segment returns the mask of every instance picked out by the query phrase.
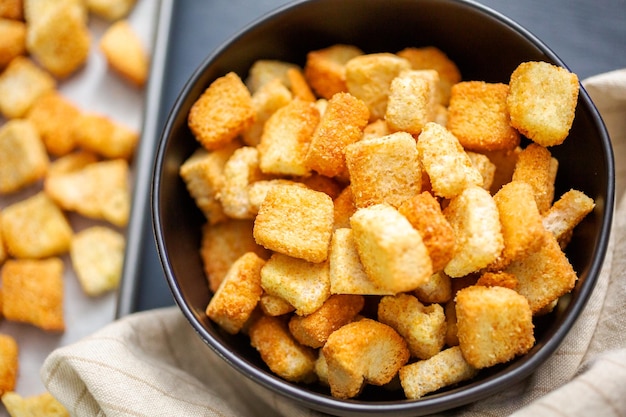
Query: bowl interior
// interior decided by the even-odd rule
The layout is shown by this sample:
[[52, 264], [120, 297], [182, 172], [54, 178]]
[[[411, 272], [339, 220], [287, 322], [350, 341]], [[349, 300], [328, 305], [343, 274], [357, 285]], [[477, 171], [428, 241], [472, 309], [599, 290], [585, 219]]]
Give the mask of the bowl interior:
[[555, 350], [584, 306], [596, 280], [606, 247], [613, 203], [613, 169], [610, 143], [598, 113], [582, 88], [570, 137], [563, 144], [551, 150], [560, 163], [556, 187], [556, 196], [574, 187], [596, 200], [597, 208], [577, 228], [567, 253], [580, 278], [567, 306], [537, 321], [537, 344], [530, 353], [509, 363], [486, 371], [469, 383], [434, 394], [417, 401], [404, 400], [402, 392], [367, 388], [358, 399], [346, 401], [332, 399], [325, 390], [315, 386], [302, 387], [281, 380], [269, 372], [245, 337], [227, 335], [207, 318], [204, 311], [210, 297], [198, 252], [203, 218], [178, 175], [179, 166], [199, 146], [187, 127], [187, 114], [192, 104], [212, 81], [230, 71], [235, 71], [244, 79], [253, 62], [259, 59], [278, 59], [303, 65], [308, 51], [340, 43], [356, 45], [366, 52], [396, 52], [408, 46], [438, 46], [460, 67], [464, 79], [508, 83], [511, 72], [523, 61], [539, 60], [564, 65], [555, 54], [529, 33], [510, 20], [478, 4], [455, 0], [321, 0], [300, 2], [282, 8], [252, 24], [207, 57], [185, 86], [171, 112], [162, 135], [155, 165], [153, 184], [153, 218], [158, 250], [174, 298], [192, 325], [206, 342], [237, 369], [266, 387], [301, 402], [310, 407], [335, 414], [379, 413], [422, 414], [435, 412], [465, 404], [485, 397], [527, 376]]

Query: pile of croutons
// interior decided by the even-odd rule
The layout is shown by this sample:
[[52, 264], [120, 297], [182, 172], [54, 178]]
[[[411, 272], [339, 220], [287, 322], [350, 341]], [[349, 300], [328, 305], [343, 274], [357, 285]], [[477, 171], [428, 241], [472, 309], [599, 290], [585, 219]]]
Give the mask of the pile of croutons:
[[345, 399], [358, 396], [366, 384], [381, 386], [399, 382], [407, 398], [414, 399], [474, 377], [481, 369], [506, 362], [529, 351], [535, 343], [533, 317], [551, 312], [561, 296], [573, 289], [578, 276], [563, 252], [575, 227], [594, 207], [594, 200], [574, 189], [555, 199], [555, 181], [558, 165], [549, 148], [560, 144], [569, 134], [578, 98], [578, 77], [564, 69], [544, 62], [522, 62], [506, 84], [462, 80], [458, 66], [436, 47], [409, 47], [396, 53], [364, 53], [357, 46], [337, 44], [308, 53], [304, 67], [276, 60], [257, 60], [244, 79], [232, 72], [215, 80], [196, 101], [188, 115], [188, 126], [201, 146], [180, 166], [180, 174], [197, 206], [206, 216], [200, 251], [212, 297], [206, 309], [207, 316], [229, 334], [245, 333], [271, 371], [290, 382], [327, 384], [332, 396]]
[[[148, 68], [148, 57], [139, 38], [125, 18], [135, 5], [135, 0], [0, 0], [0, 197], [4, 198], [0, 213], [1, 316], [7, 320], [27, 323], [50, 332], [65, 331], [64, 306], [64, 255], [69, 254], [71, 265], [84, 292], [89, 296], [96, 296], [117, 288], [121, 275], [125, 242], [123, 230], [128, 221], [130, 205], [130, 164], [139, 136], [137, 132], [106, 115], [80, 108], [62, 94], [62, 86], [72, 82], [72, 77], [88, 65], [89, 55], [93, 50], [93, 35], [88, 25], [89, 16], [96, 16], [109, 24], [98, 42], [98, 49], [113, 72], [135, 87], [145, 84]], [[0, 395], [15, 389], [18, 371], [18, 345], [11, 335], [0, 335]], [[70, 212], [94, 221], [81, 231], [75, 230], [68, 217]], [[4, 403], [11, 413], [25, 407], [15, 393]]]

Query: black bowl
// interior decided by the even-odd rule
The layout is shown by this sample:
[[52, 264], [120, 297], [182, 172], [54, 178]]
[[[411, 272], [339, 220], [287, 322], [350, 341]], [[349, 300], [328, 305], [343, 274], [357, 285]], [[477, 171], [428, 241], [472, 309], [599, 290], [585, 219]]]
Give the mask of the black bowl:
[[610, 141], [599, 114], [585, 91], [581, 87], [575, 119], [570, 135], [563, 145], [550, 149], [560, 162], [556, 186], [556, 196], [574, 187], [596, 200], [597, 207], [577, 228], [566, 253], [580, 277], [566, 305], [536, 322], [536, 345], [529, 353], [510, 362], [482, 372], [473, 380], [427, 396], [419, 400], [406, 400], [401, 390], [391, 391], [380, 388], [367, 388], [357, 399], [341, 400], [331, 397], [325, 388], [289, 383], [272, 374], [245, 337], [228, 335], [206, 317], [205, 309], [211, 297], [198, 252], [204, 218], [195, 205], [178, 174], [179, 165], [199, 146], [187, 127], [187, 114], [192, 104], [212, 81], [230, 71], [235, 71], [244, 79], [253, 62], [259, 59], [278, 59], [303, 65], [307, 52], [339, 43], [356, 45], [366, 52], [394, 52], [410, 46], [437, 46], [460, 66], [464, 79], [508, 83], [510, 74], [523, 61], [539, 60], [565, 66], [555, 53], [522, 27], [494, 11], [475, 3], [457, 0], [321, 0], [297, 2], [281, 8], [251, 24], [210, 54], [186, 83], [171, 111], [162, 135], [154, 169], [152, 192], [153, 219], [158, 251], [171, 290], [178, 305], [200, 337], [231, 366], [266, 388], [316, 410], [338, 415], [420, 415], [442, 411], [483, 399], [524, 379], [534, 371], [557, 349], [583, 309], [595, 285], [606, 251], [611, 223], [614, 194], [614, 169]]

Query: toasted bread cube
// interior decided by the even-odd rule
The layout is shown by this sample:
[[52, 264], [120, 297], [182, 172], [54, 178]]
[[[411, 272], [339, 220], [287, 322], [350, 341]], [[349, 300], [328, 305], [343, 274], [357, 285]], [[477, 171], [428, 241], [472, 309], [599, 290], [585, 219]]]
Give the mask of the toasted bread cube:
[[16, 417], [41, 416], [52, 417], [70, 417], [69, 413], [58, 400], [55, 399], [48, 391], [41, 394], [27, 397], [22, 397], [18, 394], [14, 392], [6, 392], [2, 397], [2, 402], [11, 416]]
[[292, 316], [288, 324], [290, 332], [297, 341], [302, 344], [314, 348], [318, 348], [323, 347], [331, 333], [344, 325], [353, 321], [356, 316], [364, 306], [364, 298], [359, 295], [331, 295], [318, 310], [306, 316], [302, 316], [296, 315]]
[[43, 258], [62, 254], [68, 251], [73, 233], [70, 225], [60, 208], [44, 193], [41, 192], [33, 196], [15, 203], [4, 208], [2, 216], [2, 230], [7, 250], [10, 255], [17, 258]]
[[149, 59], [141, 40], [127, 20], [118, 20], [107, 29], [99, 41], [99, 46], [103, 53], [110, 67], [115, 72], [138, 87], [143, 87], [148, 77]]
[[433, 272], [430, 257], [419, 233], [414, 229], [406, 218], [390, 205], [380, 204], [364, 208], [358, 209], [351, 219], [351, 225], [355, 242], [360, 259], [367, 274], [375, 284], [394, 293], [410, 291], [426, 282]]
[[82, 289], [87, 295], [95, 297], [118, 288], [122, 273], [124, 259], [125, 239], [123, 235], [117, 231], [107, 227], [99, 226], [91, 226], [76, 233], [73, 237], [70, 248], [70, 254], [72, 265], [77, 276]]
[[466, 361], [473, 367], [480, 369], [509, 361], [516, 356], [528, 352], [535, 342], [531, 309], [525, 297], [508, 288], [496, 286], [491, 287], [477, 286], [471, 286], [459, 291], [456, 296], [457, 331], [459, 341], [459, 347]]
[[510, 90], [507, 100], [507, 104], [511, 118], [511, 124], [523, 134], [538, 144], [547, 147], [561, 144], [566, 138], [572, 125], [575, 114], [579, 91], [578, 77], [564, 68], [544, 62], [524, 62], [517, 67], [511, 75], [509, 84]]
[[395, 296], [385, 296], [379, 301], [377, 316], [379, 321], [392, 327], [405, 339], [412, 356], [419, 359], [427, 359], [439, 353], [445, 344], [446, 324], [443, 307], [437, 303], [425, 306], [415, 297], [409, 294], [399, 294]]
[[334, 205], [334, 229], [343, 228], [350, 228], [350, 218], [357, 209], [354, 200], [351, 187], [348, 184], [333, 201]]
[[188, 125], [198, 142], [208, 150], [219, 149], [230, 142], [253, 123], [255, 118], [255, 113], [250, 92], [236, 73], [232, 72], [214, 80], [192, 106], [188, 116]]
[[391, 381], [403, 365], [408, 361], [410, 354], [405, 341], [398, 333], [389, 326], [370, 319], [365, 318], [345, 325], [331, 334], [322, 349], [328, 368], [328, 380], [333, 397], [345, 399], [357, 396], [366, 384], [381, 386]]
[[134, 153], [139, 137], [138, 132], [104, 115], [95, 113], [87, 113], [80, 115], [73, 125], [74, 138], [77, 144], [83, 148], [99, 154], [106, 158], [112, 159], [119, 158], [130, 159]]
[[68, 154], [76, 146], [73, 127], [81, 112], [76, 106], [57, 92], [51, 92], [42, 96], [34, 102], [27, 114], [27, 118], [35, 125], [48, 152], [55, 156], [62, 156]]
[[134, 7], [136, 0], [86, 0], [86, 5], [89, 11], [108, 20], [113, 21], [126, 17]]
[[52, 76], [39, 67], [28, 58], [23, 56], [16, 56], [8, 65], [0, 75], [0, 112], [7, 118], [19, 118], [24, 116], [35, 101], [39, 97], [46, 93], [54, 90], [56, 86], [56, 82]]
[[294, 67], [287, 69], [286, 76], [289, 81], [290, 89], [293, 94], [294, 98], [309, 102], [315, 102], [316, 98], [310, 87], [307, 82], [301, 69], [299, 68]]
[[471, 160], [456, 137], [444, 127], [438, 124], [431, 122], [424, 127], [417, 141], [417, 147], [423, 167], [428, 174], [433, 191], [435, 195], [446, 198], [453, 198], [469, 186], [482, 185], [483, 179], [480, 173], [472, 164]]
[[446, 345], [450, 347], [454, 346], [458, 346], [459, 343], [457, 333], [456, 305], [456, 304], [453, 298], [444, 305], [444, 311], [446, 318], [447, 327], [445, 341], [446, 339]]
[[425, 304], [442, 303], [448, 302], [452, 297], [452, 287], [451, 278], [442, 271], [434, 273], [425, 283], [417, 287], [414, 292], [419, 301]]
[[15, 389], [19, 365], [19, 349], [16, 340], [11, 336], [7, 334], [0, 334], [0, 396]]
[[260, 154], [260, 167], [263, 172], [270, 174], [304, 176], [309, 174], [310, 170], [306, 164], [306, 155], [314, 132], [320, 120], [319, 112], [313, 103], [298, 100], [294, 100], [273, 113], [271, 117], [266, 122], [260, 142], [257, 148]]
[[98, 162], [88, 165], [81, 169], [72, 172], [47, 177], [44, 183], [44, 191], [58, 204], [65, 210], [74, 211], [84, 216], [95, 219], [105, 220], [117, 226], [125, 226], [128, 222], [131, 198], [129, 181], [129, 169], [128, 162], [123, 159], [115, 159]]
[[350, 176], [352, 192], [356, 206], [360, 208], [383, 203], [398, 207], [403, 201], [417, 195], [421, 190], [421, 172], [417, 148], [414, 138], [406, 132], [397, 132], [387, 136], [357, 142], [346, 147], [346, 162]]
[[278, 253], [274, 253], [267, 262], [261, 271], [261, 286], [269, 294], [281, 297], [294, 307], [298, 315], [308, 315], [320, 308], [330, 295], [329, 267], [327, 262], [319, 263], [312, 263], [301, 259], [295, 258]]
[[289, 332], [286, 322], [280, 318], [267, 316], [262, 316], [251, 325], [249, 332], [251, 344], [260, 354], [262, 359], [274, 373], [288, 381], [310, 383], [316, 380], [315, 367], [317, 356], [314, 350], [298, 343]]
[[0, 12], [0, 70], [4, 69], [14, 58], [21, 55], [25, 55], [26, 51], [26, 26], [24, 22], [3, 18]]
[[463, 147], [467, 150], [479, 152], [501, 150], [512, 150], [520, 144], [520, 133], [510, 125], [510, 119], [506, 103], [509, 89], [508, 85], [500, 83], [488, 83], [481, 81], [469, 81], [458, 83], [452, 87], [446, 127], [456, 136]]
[[314, 172], [309, 176], [299, 179], [299, 182], [309, 188], [316, 191], [323, 192], [331, 197], [333, 200], [337, 198], [343, 190], [345, 185], [344, 181], [337, 178], [330, 178]]
[[92, 152], [81, 150], [76, 151], [62, 156], [52, 161], [48, 169], [47, 177], [49, 177], [60, 174], [64, 174], [81, 169], [100, 160], [98, 156]]
[[247, 188], [247, 194], [249, 202], [249, 212], [253, 215], [258, 214], [259, 209], [269, 191], [273, 187], [283, 185], [292, 185], [306, 188], [306, 185], [300, 182], [278, 178], [279, 179], [260, 180], [250, 183]]
[[209, 287], [212, 292], [216, 291], [234, 261], [247, 252], [253, 252], [266, 260], [269, 256], [268, 251], [256, 243], [252, 235], [253, 223], [251, 220], [231, 220], [213, 225], [206, 223], [202, 228], [202, 233], [200, 255], [203, 262], [203, 267], [209, 283]]
[[361, 140], [365, 140], [373, 138], [381, 137], [386, 136], [393, 133], [385, 119], [379, 119], [370, 123], [364, 128], [363, 135]]
[[65, 328], [63, 313], [63, 261], [59, 258], [54, 257], [43, 260], [24, 259], [18, 260], [8, 260], [3, 266], [2, 271], [3, 297], [2, 312], [5, 319], [31, 324], [47, 331], [63, 332]]
[[0, 195], [14, 192], [34, 183], [44, 177], [49, 165], [49, 158], [38, 133], [32, 123], [26, 120], [15, 119], [8, 122], [0, 127]]
[[376, 53], [356, 56], [348, 61], [345, 65], [347, 90], [351, 94], [365, 102], [370, 111], [370, 121], [384, 118], [387, 108], [387, 103], [392, 80], [398, 76], [402, 71], [410, 69], [410, 63], [405, 59], [390, 53]]
[[444, 216], [439, 203], [429, 192], [423, 192], [411, 198], [404, 201], [397, 210], [406, 217], [411, 224], [420, 234], [430, 256], [434, 272], [441, 271], [450, 260], [454, 254], [455, 246], [455, 238], [454, 231]]
[[363, 134], [363, 130], [368, 123], [369, 117], [369, 111], [365, 103], [348, 93], [338, 93], [329, 100], [327, 107], [312, 137], [305, 161], [306, 165], [311, 169], [325, 176], [333, 177], [346, 172], [345, 147], [360, 140]]
[[504, 245], [498, 207], [489, 192], [478, 186], [467, 187], [461, 194], [451, 200], [448, 206], [444, 209], [443, 213], [455, 232], [456, 240], [456, 247], [454, 256], [444, 268], [444, 272], [452, 278], [461, 277], [477, 271], [494, 262], [502, 252]]
[[346, 77], [346, 70], [345, 66], [348, 61], [355, 57], [364, 54], [357, 46], [342, 44], [336, 44], [325, 48], [308, 52], [304, 72], [306, 78], [313, 91], [318, 95], [326, 99], [331, 99], [336, 93], [347, 92]]
[[439, 102], [437, 86], [439, 79], [438, 73], [433, 70], [408, 70], [401, 73], [391, 82], [385, 118], [390, 128], [395, 131], [402, 131], [418, 135], [426, 123], [431, 122], [435, 120], [437, 106]]
[[482, 187], [487, 190], [491, 190], [493, 185], [497, 167], [485, 154], [468, 151], [466, 152], [469, 157], [471, 161], [473, 166], [479, 171], [483, 179]]
[[265, 315], [272, 316], [281, 316], [292, 312], [296, 309], [291, 304], [282, 298], [278, 296], [272, 295], [264, 292], [261, 296], [259, 302], [259, 306], [261, 310]]
[[401, 384], [405, 394], [408, 399], [419, 399], [425, 395], [436, 391], [442, 388], [456, 384], [472, 378], [478, 373], [478, 370], [467, 363], [464, 359], [459, 346], [446, 349], [427, 360], [418, 361], [402, 367], [399, 372]]
[[517, 278], [513, 274], [505, 272], [484, 272], [477, 280], [475, 285], [486, 286], [496, 286], [505, 287], [511, 289], [516, 290], [518, 286], [518, 282]]
[[260, 90], [265, 84], [272, 82], [277, 79], [288, 88], [292, 87], [287, 73], [289, 69], [300, 69], [296, 64], [278, 60], [261, 59], [254, 62], [249, 71], [249, 74], [245, 80], [245, 84], [251, 93], [253, 94]]
[[334, 206], [331, 198], [324, 193], [293, 185], [281, 185], [273, 188], [268, 192], [255, 220], [253, 232], [256, 242], [270, 250], [312, 262], [322, 262], [326, 260], [333, 228], [333, 220]]
[[542, 222], [543, 226], [555, 236], [561, 247], [566, 246], [573, 230], [584, 218], [588, 214], [595, 208], [595, 201], [582, 192], [577, 190], [571, 189], [562, 195], [543, 216]]
[[285, 106], [293, 99], [291, 91], [277, 78], [260, 87], [251, 97], [252, 103], [255, 113], [255, 120], [247, 129], [242, 132], [242, 138], [245, 144], [249, 146], [257, 146], [260, 142], [264, 127], [266, 122], [273, 113], [280, 108]]
[[315, 372], [318, 378], [318, 382], [322, 385], [327, 387], [329, 386], [328, 377], [328, 368], [327, 363], [323, 354], [323, 349], [318, 349], [318, 357], [315, 364]]
[[[1, 266], [8, 257], [8, 251], [5, 242], [4, 234], [2, 228], [2, 213], [0, 210], [0, 264]], [[0, 312], [1, 310], [1, 291], [0, 293]]]
[[263, 292], [261, 285], [261, 269], [266, 261], [253, 252], [247, 252], [236, 260], [231, 266], [223, 280], [211, 299], [206, 309], [206, 315], [228, 333], [235, 334], [239, 332], [251, 316]]
[[23, 20], [23, 0], [0, 0], [0, 17], [8, 19], [17, 20]]
[[513, 174], [512, 179], [516, 181], [525, 181], [533, 187], [535, 200], [540, 213], [544, 213], [551, 207], [554, 197], [554, 185], [558, 169], [558, 160], [552, 156], [549, 150], [542, 146], [535, 144], [530, 144], [518, 154], [517, 160]]
[[329, 257], [330, 279], [330, 288], [331, 294], [383, 295], [393, 294], [393, 292], [374, 283], [366, 273], [360, 260], [358, 252], [355, 244], [352, 230], [349, 228], [337, 228], [334, 233], [331, 242]]
[[[495, 170], [491, 184], [489, 188], [490, 193], [493, 195], [505, 184], [511, 181], [519, 153], [523, 150], [520, 146], [511, 151], [501, 151], [483, 152], [483, 153], [495, 167]], [[481, 166], [472, 155], [472, 153], [468, 152], [475, 166], [478, 167], [485, 179], [484, 171], [479, 167]]]

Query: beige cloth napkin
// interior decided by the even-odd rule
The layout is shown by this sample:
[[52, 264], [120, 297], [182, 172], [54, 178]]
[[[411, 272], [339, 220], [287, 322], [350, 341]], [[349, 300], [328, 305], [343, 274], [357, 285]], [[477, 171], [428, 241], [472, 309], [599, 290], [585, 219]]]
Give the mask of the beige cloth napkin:
[[[41, 371], [43, 382], [51, 393], [75, 416], [105, 416], [109, 417], [146, 416], [318, 416], [322, 415], [275, 394], [269, 393], [235, 371], [202, 343], [175, 306], [131, 315], [72, 345], [54, 351], [47, 359]], [[584, 312], [560, 348], [540, 369], [525, 381], [497, 395], [455, 411], [453, 415], [470, 416], [496, 416], [513, 414], [517, 416], [626, 416], [626, 408], [626, 255], [626, 69], [605, 74], [586, 80], [584, 84], [600, 110], [612, 136], [616, 159], [616, 214], [610, 246], [599, 281]]]

